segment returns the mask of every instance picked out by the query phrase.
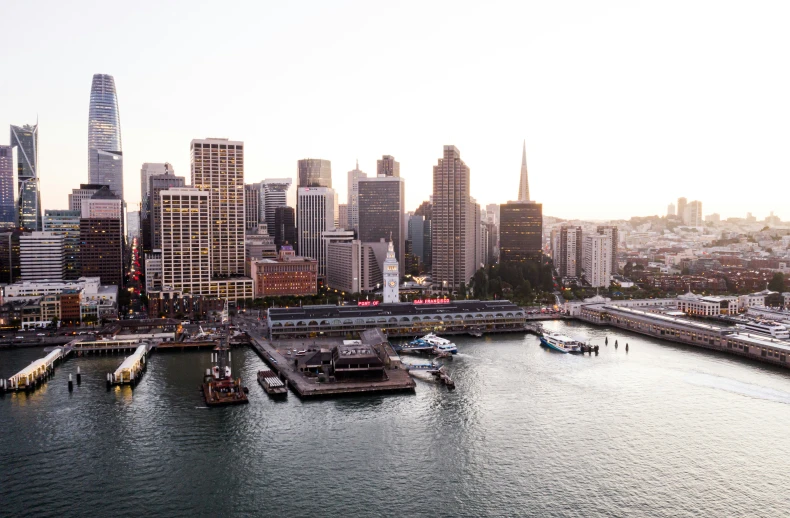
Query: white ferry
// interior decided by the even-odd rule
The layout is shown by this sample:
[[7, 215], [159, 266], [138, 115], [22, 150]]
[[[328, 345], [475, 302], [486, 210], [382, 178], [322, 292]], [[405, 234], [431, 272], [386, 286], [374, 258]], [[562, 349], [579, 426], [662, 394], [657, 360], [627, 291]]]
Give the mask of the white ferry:
[[418, 339], [436, 348], [440, 352], [447, 352], [453, 354], [457, 354], [457, 346], [452, 342], [446, 339], [440, 337], [432, 333], [429, 333], [420, 339]]
[[548, 333], [544, 333], [540, 340], [542, 344], [554, 350], [564, 353], [581, 353], [584, 342], [579, 341], [570, 337], [564, 335]]
[[745, 331], [771, 336], [778, 339], [790, 339], [790, 331], [783, 325], [775, 323], [750, 322], [743, 324], [737, 324], [736, 327]]

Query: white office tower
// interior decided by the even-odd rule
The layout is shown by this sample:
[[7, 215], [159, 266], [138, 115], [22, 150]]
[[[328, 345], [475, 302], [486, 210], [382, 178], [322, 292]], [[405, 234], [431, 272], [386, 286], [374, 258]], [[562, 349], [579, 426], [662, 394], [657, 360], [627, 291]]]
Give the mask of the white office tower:
[[355, 169], [348, 172], [348, 192], [347, 203], [348, 225], [351, 229], [359, 230], [359, 206], [358, 197], [359, 193], [358, 184], [360, 179], [367, 178], [367, 174], [360, 170], [359, 171], [358, 162]]
[[20, 266], [21, 280], [26, 281], [55, 280], [63, 280], [65, 272], [64, 236], [51, 232], [43, 232], [38, 231], [21, 235], [19, 239]]
[[400, 301], [399, 296], [399, 266], [396, 258], [392, 240], [390, 240], [388, 246], [386, 260], [384, 261], [383, 276], [384, 283], [383, 292], [383, 303], [396, 303]]
[[611, 236], [603, 234], [590, 234], [583, 237], [583, 266], [586, 279], [592, 287], [599, 287], [608, 288], [610, 284], [612, 259], [611, 258]]
[[261, 209], [264, 213], [267, 227], [270, 234], [273, 235], [275, 226], [275, 210], [279, 207], [287, 206], [287, 194], [292, 182], [292, 178], [277, 178], [275, 179], [266, 179], [262, 181], [263, 193], [263, 197]]
[[160, 191], [162, 214], [162, 231], [161, 267], [161, 284], [164, 290], [174, 290], [197, 294], [209, 294], [211, 275], [211, 224], [209, 214], [210, 192], [192, 188], [180, 187]]
[[318, 276], [324, 278], [326, 265], [322, 240], [322, 233], [335, 228], [335, 203], [337, 198], [334, 189], [326, 187], [298, 187], [297, 192], [297, 211], [296, 220], [298, 249], [300, 256], [316, 259], [319, 267]]

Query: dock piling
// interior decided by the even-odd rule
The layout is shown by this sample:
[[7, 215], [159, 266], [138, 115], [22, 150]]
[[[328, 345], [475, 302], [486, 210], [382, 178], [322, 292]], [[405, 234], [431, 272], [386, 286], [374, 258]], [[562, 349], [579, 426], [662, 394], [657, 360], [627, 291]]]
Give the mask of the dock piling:
[[80, 385], [81, 383], [81, 375], [80, 368], [78, 365], [77, 370], [77, 376], [76, 374], [77, 385]]
[[73, 387], [72, 374], [69, 374], [68, 381], [68, 388], [69, 392], [71, 392], [73, 391]]

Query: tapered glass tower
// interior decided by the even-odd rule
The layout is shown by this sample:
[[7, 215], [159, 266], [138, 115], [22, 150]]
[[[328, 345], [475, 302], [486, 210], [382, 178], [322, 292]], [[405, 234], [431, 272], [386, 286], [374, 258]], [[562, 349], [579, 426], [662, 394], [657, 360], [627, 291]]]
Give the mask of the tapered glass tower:
[[19, 226], [28, 231], [38, 231], [42, 228], [40, 196], [38, 178], [37, 145], [38, 125], [12, 126], [10, 128], [11, 147], [17, 147], [18, 214]]
[[104, 74], [94, 74], [92, 82], [89, 113], [89, 183], [108, 185], [114, 194], [123, 200], [123, 160], [119, 111], [116, 91], [113, 76]]

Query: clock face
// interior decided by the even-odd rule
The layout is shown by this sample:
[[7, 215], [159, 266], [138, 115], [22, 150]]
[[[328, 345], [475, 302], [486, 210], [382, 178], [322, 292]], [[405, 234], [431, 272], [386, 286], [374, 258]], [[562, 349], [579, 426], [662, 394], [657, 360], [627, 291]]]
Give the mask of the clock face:
[[390, 281], [389, 284], [390, 287], [394, 288], [396, 285], [395, 281]]

